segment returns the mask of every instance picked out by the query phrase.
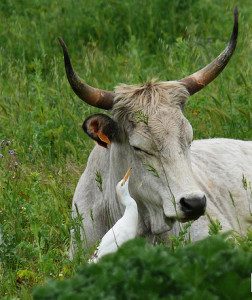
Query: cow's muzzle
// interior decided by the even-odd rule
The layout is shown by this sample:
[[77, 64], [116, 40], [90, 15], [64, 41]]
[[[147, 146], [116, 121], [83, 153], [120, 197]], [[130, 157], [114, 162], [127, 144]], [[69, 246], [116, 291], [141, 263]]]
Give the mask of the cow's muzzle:
[[182, 197], [180, 200], [181, 209], [184, 214], [184, 217], [182, 221], [186, 221], [195, 220], [197, 219], [205, 213], [206, 205], [206, 197], [204, 196], [202, 197], [191, 197], [185, 198], [187, 197]]

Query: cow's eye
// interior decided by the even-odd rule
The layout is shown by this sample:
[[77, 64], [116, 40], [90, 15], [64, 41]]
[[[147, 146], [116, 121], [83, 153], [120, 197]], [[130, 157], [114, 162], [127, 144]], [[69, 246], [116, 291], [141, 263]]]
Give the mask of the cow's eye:
[[138, 152], [145, 152], [143, 150], [137, 147], [133, 146], [133, 149]]
[[144, 153], [148, 155], [152, 155], [151, 154], [144, 150], [139, 148], [140, 147], [133, 146], [134, 151], [138, 152], [139, 153]]

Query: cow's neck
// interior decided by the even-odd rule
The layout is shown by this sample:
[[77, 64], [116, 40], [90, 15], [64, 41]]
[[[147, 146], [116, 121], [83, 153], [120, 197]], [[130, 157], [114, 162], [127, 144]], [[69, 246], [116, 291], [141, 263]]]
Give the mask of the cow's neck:
[[118, 201], [116, 194], [116, 187], [117, 183], [121, 180], [124, 173], [129, 167], [127, 160], [125, 159], [126, 155], [123, 155], [123, 145], [118, 144], [116, 145], [112, 145], [109, 150], [109, 159], [108, 172], [109, 176], [107, 178], [105, 196], [106, 202], [105, 200], [106, 210], [109, 212], [110, 220], [109, 222], [113, 225], [119, 218], [121, 218], [125, 209], [123, 205]]

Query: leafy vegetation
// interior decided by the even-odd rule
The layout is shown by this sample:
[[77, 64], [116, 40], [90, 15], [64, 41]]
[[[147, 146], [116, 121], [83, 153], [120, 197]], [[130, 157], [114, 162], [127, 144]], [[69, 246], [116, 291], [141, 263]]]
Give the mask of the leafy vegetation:
[[[229, 37], [232, 26], [232, 11], [237, 1], [161, 0], [94, 1], [48, 0], [21, 1], [1, 0], [0, 5], [0, 147], [0, 230], [4, 236], [4, 241], [0, 241], [0, 297], [7, 299], [14, 297], [30, 300], [32, 287], [48, 278], [60, 279], [71, 276], [79, 264], [85, 260], [88, 253], [83, 253], [73, 262], [68, 261], [69, 229], [78, 225], [70, 220], [71, 200], [77, 183], [94, 143], [83, 134], [81, 127], [84, 118], [98, 110], [83, 104], [70, 89], [64, 73], [62, 54], [57, 41], [58, 36], [64, 37], [77, 70], [86, 81], [95, 86], [111, 89], [120, 82], [129, 84], [143, 82], [154, 77], [164, 80], [180, 78], [196, 70], [207, 63], [221, 51]], [[252, 66], [250, 62], [251, 46], [252, 1], [248, 0], [238, 1], [240, 14], [240, 33], [237, 49], [228, 67], [212, 84], [191, 98], [186, 109], [186, 114], [194, 129], [194, 138], [206, 138], [219, 136], [246, 139], [252, 139], [252, 109], [251, 90]]]
[[232, 242], [228, 242], [218, 235], [172, 251], [162, 245], [153, 247], [147, 244], [142, 240], [128, 242], [114, 255], [107, 256], [98, 264], [84, 265], [72, 279], [63, 281], [52, 281], [43, 287], [37, 288], [34, 293], [34, 300], [68, 299], [172, 299], [250, 299], [250, 277], [252, 258], [252, 252], [248, 252], [234, 246]]

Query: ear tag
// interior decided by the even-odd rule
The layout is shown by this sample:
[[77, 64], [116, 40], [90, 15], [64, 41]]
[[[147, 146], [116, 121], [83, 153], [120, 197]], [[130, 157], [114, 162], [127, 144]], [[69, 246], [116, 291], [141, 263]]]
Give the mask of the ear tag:
[[111, 142], [107, 136], [103, 133], [99, 131], [98, 130], [97, 135], [101, 141], [107, 144], [111, 144]]

